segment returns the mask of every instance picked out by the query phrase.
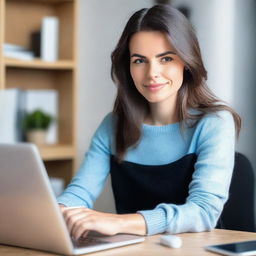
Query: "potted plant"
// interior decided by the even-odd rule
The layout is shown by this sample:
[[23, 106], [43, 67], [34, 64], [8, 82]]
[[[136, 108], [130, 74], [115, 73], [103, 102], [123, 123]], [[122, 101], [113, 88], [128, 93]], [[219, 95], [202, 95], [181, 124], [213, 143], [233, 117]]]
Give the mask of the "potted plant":
[[26, 140], [30, 142], [34, 143], [38, 145], [41, 145], [46, 143], [46, 139], [47, 131], [50, 125], [53, 120], [53, 117], [40, 109], [36, 109], [35, 111], [26, 114], [23, 120], [23, 127], [26, 134]]

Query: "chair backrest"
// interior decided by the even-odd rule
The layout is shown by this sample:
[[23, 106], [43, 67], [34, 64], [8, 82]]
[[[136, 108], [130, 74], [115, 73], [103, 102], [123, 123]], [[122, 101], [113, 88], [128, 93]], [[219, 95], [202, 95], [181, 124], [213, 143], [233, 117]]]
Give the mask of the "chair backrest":
[[225, 205], [217, 226], [217, 228], [229, 229], [234, 230], [247, 231], [256, 232], [255, 227], [254, 190], [254, 174], [252, 166], [250, 162], [247, 157], [240, 153], [236, 153], [235, 158], [235, 165], [230, 188], [229, 193], [229, 199]]

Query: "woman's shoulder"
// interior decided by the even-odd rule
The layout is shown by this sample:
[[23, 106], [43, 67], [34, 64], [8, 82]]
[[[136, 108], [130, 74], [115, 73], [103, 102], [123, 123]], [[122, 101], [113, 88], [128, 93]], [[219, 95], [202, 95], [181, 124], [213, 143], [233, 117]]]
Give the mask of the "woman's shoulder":
[[101, 148], [104, 144], [104, 147], [109, 149], [111, 146], [112, 139], [113, 135], [113, 120], [114, 118], [112, 112], [111, 112], [107, 114], [106, 114], [100, 123], [93, 136], [92, 141], [94, 145], [101, 145]]
[[114, 124], [116, 117], [115, 119], [115, 114], [112, 112], [108, 112], [110, 113], [106, 114], [101, 122], [100, 127], [102, 126], [105, 127], [112, 128], [113, 126], [113, 122]]
[[198, 132], [199, 130], [201, 135], [210, 134], [215, 137], [217, 134], [223, 134], [223, 136], [236, 134], [235, 133], [235, 124], [234, 119], [232, 113], [226, 110], [223, 110], [219, 111], [205, 114], [198, 122], [196, 130], [197, 128]]
[[116, 119], [114, 114], [112, 113], [114, 112], [108, 112], [110, 113], [106, 114], [100, 123], [97, 129], [95, 134], [97, 135], [100, 134], [104, 136], [107, 134], [109, 135], [109, 136], [113, 134], [114, 125], [115, 119]]
[[[196, 126], [198, 127], [206, 125], [217, 126], [224, 124], [233, 126], [234, 124], [234, 120], [233, 116], [231, 112], [227, 110], [223, 110], [212, 112], [207, 113], [203, 113], [202, 111], [195, 109], [190, 109], [189, 114], [193, 116], [201, 116], [200, 118], [196, 120]], [[191, 119], [192, 120], [188, 120], [188, 124], [193, 126], [195, 120]]]
[[220, 110], [222, 111], [218, 111], [205, 114], [200, 120], [199, 122], [202, 123], [211, 123], [213, 126], [216, 123], [220, 124], [221, 123], [226, 123], [233, 124], [234, 122], [233, 116], [231, 112], [227, 110]]
[[210, 152], [212, 150], [216, 150], [216, 152], [220, 152], [228, 150], [234, 150], [234, 146], [236, 139], [236, 131], [235, 124], [232, 113], [226, 110], [216, 111], [218, 112], [209, 113], [205, 114], [198, 122], [196, 126], [193, 134], [194, 144], [196, 148], [196, 153], [198, 154], [206, 149]]

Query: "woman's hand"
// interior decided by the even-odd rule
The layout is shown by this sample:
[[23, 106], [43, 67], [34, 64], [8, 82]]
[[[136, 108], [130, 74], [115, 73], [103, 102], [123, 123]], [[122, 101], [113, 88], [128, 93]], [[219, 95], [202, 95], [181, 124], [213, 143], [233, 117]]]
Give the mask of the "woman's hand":
[[146, 235], [146, 225], [143, 216], [139, 214], [115, 214], [99, 212], [97, 211], [82, 207], [76, 208], [72, 208], [60, 206], [62, 212], [64, 217], [67, 224], [68, 229], [71, 235], [74, 239], [78, 239], [82, 236], [86, 236], [89, 231], [93, 230], [106, 235], [114, 235], [118, 233], [129, 233], [141, 235]]

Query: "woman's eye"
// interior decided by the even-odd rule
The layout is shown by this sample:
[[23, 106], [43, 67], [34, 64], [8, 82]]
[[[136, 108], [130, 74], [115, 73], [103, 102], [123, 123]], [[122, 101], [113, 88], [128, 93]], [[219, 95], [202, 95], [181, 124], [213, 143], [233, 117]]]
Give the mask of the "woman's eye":
[[163, 57], [161, 60], [161, 62], [170, 62], [174, 59], [172, 57], [166, 56], [167, 57]]
[[145, 60], [143, 59], [135, 59], [133, 62], [133, 63], [138, 64], [145, 63]]

